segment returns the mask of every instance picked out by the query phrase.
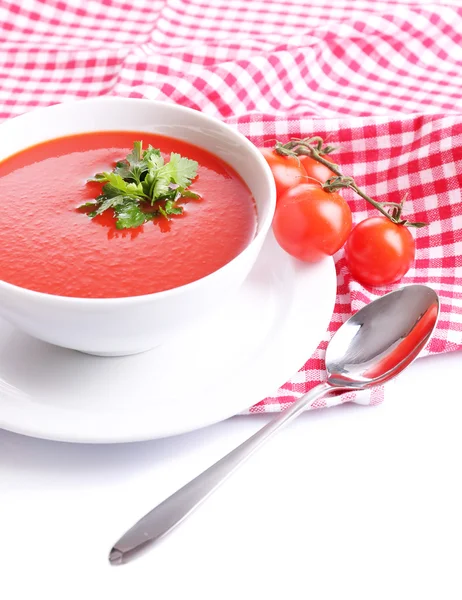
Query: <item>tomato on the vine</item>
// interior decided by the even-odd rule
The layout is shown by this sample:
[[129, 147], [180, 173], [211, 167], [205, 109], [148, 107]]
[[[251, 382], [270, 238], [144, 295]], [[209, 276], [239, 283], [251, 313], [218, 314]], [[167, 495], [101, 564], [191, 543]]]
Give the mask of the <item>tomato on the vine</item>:
[[331, 256], [343, 246], [351, 230], [352, 224], [351, 210], [346, 202], [338, 192], [326, 192], [318, 183], [302, 183], [289, 189], [279, 200], [273, 221], [273, 229], [276, 239], [282, 248], [298, 259], [309, 262], [316, 262], [327, 256]]
[[329, 168], [325, 165], [317, 161], [313, 158], [307, 155], [300, 155], [299, 159], [305, 170], [308, 177], [315, 179], [321, 183], [325, 183], [329, 179], [337, 175]]
[[[376, 201], [360, 189], [352, 177], [344, 176], [336, 165], [326, 158], [335, 148], [325, 145], [320, 135], [302, 139], [293, 139], [284, 144], [277, 142], [274, 150], [267, 148], [262, 151], [272, 170], [278, 193], [278, 200], [273, 221], [273, 228], [277, 241], [288, 253], [304, 261], [314, 262], [339, 250], [346, 241], [345, 252], [347, 265], [353, 278], [365, 285], [385, 285], [399, 281], [408, 271], [415, 258], [415, 243], [408, 227], [422, 227], [428, 224], [423, 222], [411, 222], [401, 216], [405, 198], [396, 203]], [[351, 211], [337, 190], [348, 187], [376, 208], [384, 216], [372, 217], [360, 223], [351, 231], [352, 223]], [[393, 205], [393, 211], [388, 210]]]
[[415, 255], [415, 243], [408, 227], [395, 223], [382, 215], [365, 219], [354, 227], [345, 245], [345, 255], [348, 268], [353, 278], [362, 284], [372, 286], [386, 285], [397, 282], [405, 275], [413, 263]]
[[271, 148], [259, 148], [271, 169], [276, 184], [277, 200], [290, 188], [307, 180], [307, 176], [306, 171], [297, 157], [280, 155]]

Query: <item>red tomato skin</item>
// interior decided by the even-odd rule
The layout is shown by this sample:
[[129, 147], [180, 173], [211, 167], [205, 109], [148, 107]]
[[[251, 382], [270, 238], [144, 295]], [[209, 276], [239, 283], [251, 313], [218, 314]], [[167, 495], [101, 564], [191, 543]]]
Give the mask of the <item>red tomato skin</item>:
[[277, 194], [277, 201], [290, 188], [307, 180], [306, 172], [300, 161], [296, 157], [278, 155], [272, 148], [259, 148], [271, 169], [275, 181]]
[[388, 285], [399, 281], [407, 272], [413, 263], [415, 256], [415, 243], [408, 227], [391, 222], [387, 217], [381, 216], [366, 218], [354, 227], [345, 245], [345, 255], [348, 268], [353, 278], [363, 285], [372, 286]]
[[325, 183], [329, 179], [336, 176], [334, 172], [326, 166], [318, 162], [310, 156], [302, 156], [304, 155], [298, 157], [306, 172], [307, 176], [313, 178], [321, 183]]
[[294, 257], [306, 262], [317, 262], [327, 256], [331, 256], [343, 246], [351, 230], [352, 224], [351, 210], [341, 195], [335, 192], [331, 193], [324, 191], [319, 184], [311, 183], [304, 183], [292, 188], [281, 197], [273, 220], [273, 229], [276, 239], [281, 247]]

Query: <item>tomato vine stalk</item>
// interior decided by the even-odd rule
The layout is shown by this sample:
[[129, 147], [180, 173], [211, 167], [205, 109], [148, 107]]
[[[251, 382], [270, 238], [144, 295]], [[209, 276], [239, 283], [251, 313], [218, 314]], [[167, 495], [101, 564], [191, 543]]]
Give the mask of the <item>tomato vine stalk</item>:
[[296, 157], [304, 155], [309, 157], [329, 168], [336, 176], [328, 179], [322, 186], [325, 191], [332, 192], [345, 188], [351, 189], [357, 194], [373, 206], [383, 215], [395, 224], [420, 228], [427, 225], [427, 223], [421, 222], [410, 222], [402, 217], [402, 211], [407, 194], [399, 203], [391, 202], [379, 202], [373, 199], [360, 188], [358, 186], [353, 178], [342, 174], [338, 165], [323, 157], [336, 149], [334, 146], [324, 145], [324, 140], [319, 136], [313, 136], [313, 137], [301, 139], [293, 139], [286, 143], [276, 142], [275, 149], [276, 153], [285, 156], [291, 156]]

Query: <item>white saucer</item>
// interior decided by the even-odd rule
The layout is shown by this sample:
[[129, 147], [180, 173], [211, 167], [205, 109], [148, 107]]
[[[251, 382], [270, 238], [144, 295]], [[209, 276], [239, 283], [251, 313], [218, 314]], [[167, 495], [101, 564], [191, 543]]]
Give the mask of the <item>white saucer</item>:
[[[221, 310], [199, 328], [190, 331], [181, 338], [143, 354], [118, 358], [95, 357], [56, 347], [29, 337], [0, 319], [0, 428], [36, 437], [63, 441], [100, 443], [137, 441], [169, 436], [199, 428], [232, 416], [272, 394], [304, 364], [318, 345], [329, 323], [335, 302], [336, 278], [332, 258], [313, 265], [302, 264], [285, 254], [270, 236], [254, 269], [236, 296]], [[173, 314], [162, 318], [174, 318]]]

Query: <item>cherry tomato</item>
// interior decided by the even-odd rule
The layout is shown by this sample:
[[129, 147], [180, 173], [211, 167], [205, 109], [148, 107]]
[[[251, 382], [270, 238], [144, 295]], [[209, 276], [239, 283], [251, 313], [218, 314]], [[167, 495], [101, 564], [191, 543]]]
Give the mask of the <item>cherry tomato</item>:
[[321, 183], [325, 183], [329, 178], [337, 176], [334, 172], [326, 166], [318, 162], [310, 156], [305, 156], [301, 155], [299, 158], [306, 172], [307, 176], [317, 180]]
[[277, 200], [291, 187], [307, 180], [306, 172], [300, 161], [295, 157], [278, 155], [272, 148], [259, 148], [268, 163], [271, 169], [276, 184]]
[[408, 227], [394, 223], [384, 216], [375, 216], [364, 220], [354, 227], [345, 245], [345, 254], [348, 267], [352, 277], [362, 284], [372, 286], [377, 286], [395, 283], [403, 277], [412, 265], [415, 255], [415, 243]]
[[281, 197], [277, 206], [273, 222], [273, 230], [276, 238], [281, 247], [294, 257], [307, 262], [315, 262], [338, 251], [344, 244], [351, 230], [352, 224], [352, 218], [350, 208], [341, 195], [336, 192], [330, 193], [323, 190], [320, 184], [312, 183], [303, 183], [291, 188]]

